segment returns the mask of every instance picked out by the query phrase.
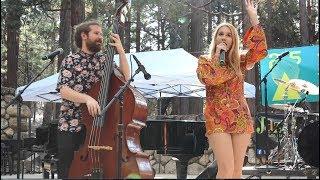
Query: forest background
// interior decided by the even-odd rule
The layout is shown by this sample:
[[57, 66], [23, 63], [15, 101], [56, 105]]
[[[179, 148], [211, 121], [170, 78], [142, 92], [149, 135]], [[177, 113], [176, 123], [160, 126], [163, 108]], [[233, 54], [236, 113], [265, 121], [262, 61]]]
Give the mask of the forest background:
[[[97, 19], [104, 25], [104, 39], [108, 39], [107, 31], [116, 8], [121, 2], [120, 0], [1, 0], [1, 87], [7, 87], [16, 88], [26, 84], [41, 71], [48, 62], [40, 59], [43, 55], [60, 47], [64, 49], [64, 53], [40, 76], [38, 80], [49, 76], [59, 71], [59, 67], [63, 58], [71, 52], [77, 51], [72, 42], [73, 27], [86, 20]], [[120, 32], [126, 53], [182, 48], [197, 57], [207, 52], [211, 37], [212, 30], [221, 22], [226, 21], [232, 23], [238, 30], [241, 37], [250, 26], [244, 6], [244, 1], [239, 0], [133, 0], [126, 21]], [[258, 0], [259, 7], [258, 11], [260, 22], [266, 32], [268, 48], [284, 48], [319, 44], [318, 0]], [[174, 98], [163, 98], [160, 107], [158, 101], [148, 101], [149, 114], [158, 111], [170, 114], [184, 114], [201, 112], [203, 101], [183, 99], [193, 105], [193, 110], [187, 110], [176, 109]], [[45, 124], [56, 118], [59, 112], [57, 104], [29, 102], [28, 104], [35, 114], [36, 109], [43, 109], [43, 123]], [[246, 76], [246, 83], [259, 84], [259, 62]], [[258, 101], [249, 102], [254, 113], [258, 106]], [[257, 87], [257, 98], [259, 98], [259, 88]], [[170, 112], [166, 109], [171, 106]]]

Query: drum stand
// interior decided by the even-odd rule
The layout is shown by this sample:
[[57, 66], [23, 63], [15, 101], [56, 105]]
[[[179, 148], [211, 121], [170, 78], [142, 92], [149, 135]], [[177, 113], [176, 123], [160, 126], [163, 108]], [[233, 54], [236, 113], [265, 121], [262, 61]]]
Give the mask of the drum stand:
[[[294, 116], [294, 109], [298, 101], [298, 99], [297, 99], [292, 108], [287, 110], [288, 111], [284, 120], [281, 121], [276, 128], [277, 130], [282, 123], [283, 125], [284, 137], [281, 139], [274, 151], [271, 151], [269, 156], [268, 157], [268, 162], [271, 163], [273, 162], [277, 154], [278, 160], [278, 166], [280, 163], [280, 155], [284, 155], [284, 158], [285, 168], [292, 169], [298, 168], [297, 167], [298, 163], [302, 161], [301, 157], [299, 155], [297, 147], [297, 138], [295, 132], [296, 134], [296, 120]], [[287, 89], [286, 88], [284, 98], [286, 101], [287, 97]], [[289, 164], [291, 161], [293, 165], [290, 168]], [[291, 114], [291, 123], [289, 122], [290, 116]], [[290, 128], [291, 132], [288, 132]], [[278, 129], [277, 131], [279, 134]], [[304, 99], [307, 97], [303, 98]]]

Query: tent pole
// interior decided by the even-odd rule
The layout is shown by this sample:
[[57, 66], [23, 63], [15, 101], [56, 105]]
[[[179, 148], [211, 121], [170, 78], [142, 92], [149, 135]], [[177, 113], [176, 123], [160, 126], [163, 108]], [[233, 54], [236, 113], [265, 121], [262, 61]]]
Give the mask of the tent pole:
[[33, 105], [34, 105], [33, 108], [34, 109], [33, 112], [33, 123], [37, 122], [36, 121], [36, 114], [37, 108], [36, 110], [37, 106], [37, 102], [34, 102]]
[[158, 110], [160, 117], [162, 115], [161, 108], [162, 103], [161, 102], [161, 93], [160, 91], [159, 104], [159, 112]]
[[[160, 93], [159, 102], [159, 111], [160, 119], [162, 119], [161, 116], [161, 112], [162, 114], [161, 109], [161, 92], [158, 93]], [[159, 163], [158, 170], [159, 168], [159, 173], [161, 169], [160, 165], [162, 164], [160, 163]], [[159, 154], [159, 162], [160, 162], [161, 162], [161, 154]]]

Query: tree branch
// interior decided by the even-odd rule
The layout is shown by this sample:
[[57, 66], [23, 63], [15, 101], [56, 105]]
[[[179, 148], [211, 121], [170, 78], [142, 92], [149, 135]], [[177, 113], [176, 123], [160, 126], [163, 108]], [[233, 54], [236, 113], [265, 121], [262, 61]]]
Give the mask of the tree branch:
[[200, 8], [204, 7], [212, 3], [213, 1], [214, 0], [210, 0], [209, 2], [204, 4], [204, 5], [197, 7]]
[[238, 13], [234, 13], [232, 14], [221, 11], [222, 12], [210, 12], [207, 10], [206, 10], [202, 8], [206, 6], [211, 3], [213, 2], [211, 0], [209, 3], [202, 5], [198, 7], [195, 6], [189, 3], [185, 2], [185, 4], [194, 9], [202, 11], [212, 15], [216, 15], [223, 14], [227, 16], [238, 16], [242, 14], [242, 12]]
[[154, 34], [148, 29], [147, 29], [145, 24], [141, 23], [140, 24], [141, 26], [144, 31], [148, 34], [157, 39], [160, 38], [158, 35]]

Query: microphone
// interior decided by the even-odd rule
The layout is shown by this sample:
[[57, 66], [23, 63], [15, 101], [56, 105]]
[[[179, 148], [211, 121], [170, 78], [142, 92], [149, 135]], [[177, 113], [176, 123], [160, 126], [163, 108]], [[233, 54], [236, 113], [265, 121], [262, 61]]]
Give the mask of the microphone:
[[51, 59], [55, 57], [57, 55], [61, 55], [63, 53], [63, 49], [61, 48], [59, 48], [54, 51], [42, 57], [42, 60]]
[[220, 55], [219, 59], [220, 63], [220, 66], [224, 66], [225, 64], [225, 52], [222, 48], [220, 51]]
[[289, 54], [289, 51], [288, 51], [286, 52], [285, 52], [278, 56], [278, 59], [280, 59]]
[[144, 76], [145, 79], [148, 80], [152, 77], [151, 76], [150, 74], [146, 72], [145, 68], [140, 62], [135, 55], [132, 54], [132, 55], [138, 66], [138, 69], [139, 67], [142, 72], [143, 72]]

